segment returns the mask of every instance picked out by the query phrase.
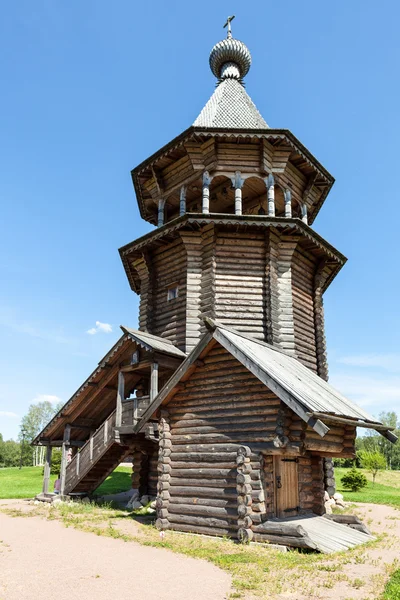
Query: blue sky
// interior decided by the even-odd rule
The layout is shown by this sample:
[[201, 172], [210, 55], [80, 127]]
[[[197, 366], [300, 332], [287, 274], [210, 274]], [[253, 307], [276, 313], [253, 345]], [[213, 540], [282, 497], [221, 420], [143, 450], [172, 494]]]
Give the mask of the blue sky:
[[43, 398], [67, 400], [119, 336], [119, 324], [137, 326], [137, 298], [130, 290], [116, 249], [152, 228], [140, 220], [130, 177], [130, 169], [192, 124], [216, 85], [208, 66], [208, 52], [225, 34], [222, 25], [229, 14], [236, 14], [232, 33], [250, 47], [254, 63], [246, 80], [247, 90], [270, 126], [290, 129], [337, 179], [335, 185], [313, 227], [350, 259], [324, 297], [331, 382], [373, 413], [400, 407], [399, 235], [397, 222], [400, 209], [397, 177], [400, 97], [398, 71], [400, 52], [398, 33], [400, 7], [394, 0], [323, 3], [312, 0], [301, 4], [292, 0], [283, 3], [254, 1], [246, 5], [235, 0], [215, 2], [110, 2], [95, 0], [61, 2], [20, 0], [3, 4], [0, 25], [1, 126], [0, 147], [0, 207], [0, 431], [6, 437], [17, 436], [19, 420], [31, 402]]

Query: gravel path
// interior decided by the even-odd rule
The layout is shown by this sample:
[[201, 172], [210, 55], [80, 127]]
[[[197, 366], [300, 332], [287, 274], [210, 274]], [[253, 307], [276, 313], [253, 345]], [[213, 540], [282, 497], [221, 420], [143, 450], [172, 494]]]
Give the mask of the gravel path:
[[230, 586], [230, 576], [207, 562], [184, 557], [165, 550], [141, 546], [135, 543], [127, 543], [121, 540], [98, 536], [69, 528], [56, 521], [47, 521], [39, 518], [10, 517], [0, 513], [0, 600], [36, 600], [40, 598], [56, 598], [60, 600], [70, 600], [75, 597], [81, 600], [106, 600], [118, 598], [122, 600], [222, 600], [229, 596]]

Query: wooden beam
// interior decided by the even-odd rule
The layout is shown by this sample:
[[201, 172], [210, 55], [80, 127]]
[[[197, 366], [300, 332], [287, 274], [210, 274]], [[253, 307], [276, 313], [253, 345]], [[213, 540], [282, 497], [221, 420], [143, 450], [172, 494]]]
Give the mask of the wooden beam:
[[62, 446], [61, 472], [60, 475], [60, 495], [63, 496], [65, 489], [66, 472], [67, 464], [67, 456], [70, 443], [70, 436], [71, 428], [69, 424], [66, 424], [64, 430], [64, 434]]
[[125, 398], [125, 378], [124, 373], [120, 370], [118, 374], [118, 386], [116, 403], [116, 407], [115, 426], [118, 427], [122, 424], [122, 403]]
[[49, 490], [49, 484], [51, 468], [52, 448], [52, 446], [47, 446], [46, 450], [46, 454], [44, 470], [43, 486], [42, 490], [43, 494], [47, 494]]
[[153, 362], [151, 367], [150, 386], [150, 402], [152, 402], [158, 394], [158, 388], [159, 366], [157, 362]]
[[125, 365], [120, 367], [120, 371], [124, 373], [128, 373], [145, 369], [150, 369], [153, 363], [151, 360], [144, 360], [132, 365]]
[[[355, 427], [360, 427], [364, 428], [373, 429], [382, 434], [392, 432], [396, 428], [386, 426], [379, 422], [368, 422], [329, 414], [320, 412], [311, 412], [313, 413], [308, 413], [309, 415], [317, 418], [324, 419], [331, 421], [334, 423], [339, 423], [347, 425], [351, 425]], [[394, 434], [389, 434], [392, 436], [398, 439]]]

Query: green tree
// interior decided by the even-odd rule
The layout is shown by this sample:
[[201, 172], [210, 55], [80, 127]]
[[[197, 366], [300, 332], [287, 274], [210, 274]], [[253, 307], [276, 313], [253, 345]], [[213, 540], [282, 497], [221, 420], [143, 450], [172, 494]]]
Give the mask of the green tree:
[[[33, 449], [27, 444], [30, 444], [61, 407], [61, 405], [54, 405], [48, 401], [43, 401], [30, 405], [27, 414], [23, 417], [21, 421], [19, 438], [23, 446], [23, 464], [32, 464], [35, 466], [43, 464], [45, 447], [36, 447]], [[29, 463], [26, 462], [28, 456]]]
[[20, 446], [18, 442], [11, 440], [4, 441], [0, 433], [0, 467], [15, 467], [19, 465], [20, 455]]
[[355, 467], [353, 467], [347, 474], [342, 477], [341, 481], [344, 488], [356, 492], [366, 486], [368, 482], [364, 474]]
[[386, 469], [387, 465], [385, 456], [379, 451], [365, 451], [360, 453], [360, 457], [362, 466], [372, 474], [373, 484], [375, 484], [376, 474], [381, 470]]

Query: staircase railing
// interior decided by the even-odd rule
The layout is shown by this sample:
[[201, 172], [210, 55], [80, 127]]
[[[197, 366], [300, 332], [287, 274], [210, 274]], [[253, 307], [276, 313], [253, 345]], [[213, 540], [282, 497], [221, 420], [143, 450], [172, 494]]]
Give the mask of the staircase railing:
[[114, 410], [98, 429], [91, 435], [89, 439], [68, 464], [66, 470], [65, 493], [68, 494], [88, 472], [115, 440], [114, 428], [115, 426], [115, 415], [116, 411]]

